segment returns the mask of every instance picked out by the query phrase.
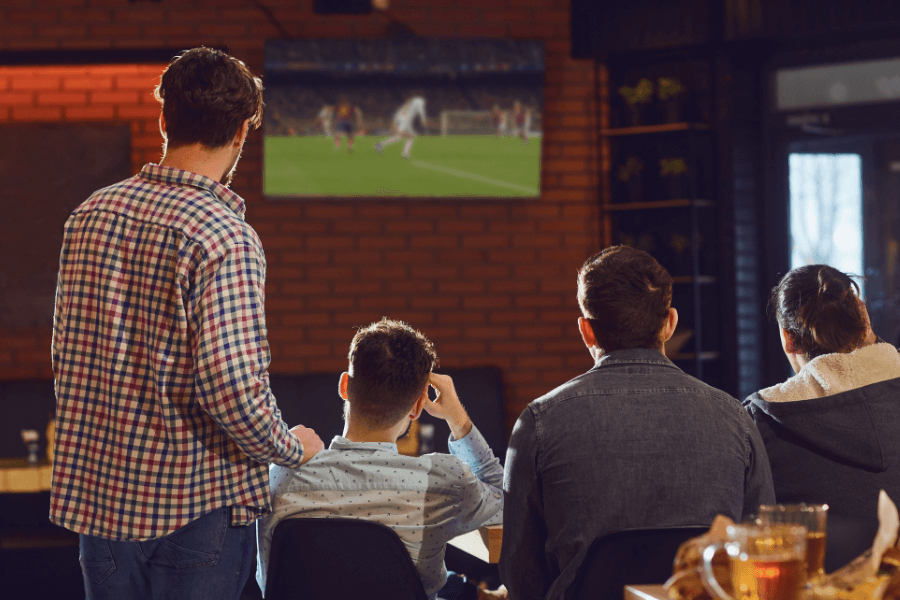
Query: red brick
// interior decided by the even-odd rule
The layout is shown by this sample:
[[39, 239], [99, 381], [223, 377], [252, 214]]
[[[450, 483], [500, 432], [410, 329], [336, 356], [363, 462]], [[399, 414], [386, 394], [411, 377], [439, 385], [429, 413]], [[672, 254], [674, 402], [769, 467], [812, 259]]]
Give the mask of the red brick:
[[391, 220], [385, 223], [385, 233], [390, 234], [415, 233], [430, 233], [434, 231], [434, 221], [400, 219], [398, 220]]
[[517, 10], [504, 10], [500, 11], [494, 10], [488, 10], [484, 11], [484, 22], [496, 22], [511, 23], [515, 24], [514, 32], [518, 35], [521, 31], [520, 24], [533, 21], [533, 11], [525, 9]]
[[354, 205], [348, 202], [338, 204], [321, 204], [317, 203], [311, 204], [306, 207], [306, 216], [310, 219], [319, 219], [332, 220], [353, 218], [353, 213]]
[[365, 296], [360, 298], [358, 303], [360, 309], [376, 309], [382, 311], [404, 309], [409, 306], [409, 299], [404, 296], [390, 296], [381, 295], [377, 296]]
[[381, 281], [369, 281], [365, 282], [352, 280], [346, 281], [340, 280], [334, 282], [333, 286], [334, 294], [379, 294], [383, 291], [383, 287]]
[[[374, 266], [359, 269], [359, 277], [362, 279], [406, 279], [408, 276], [408, 269], [404, 266]], [[393, 289], [394, 282], [390, 282], [391, 289]]]
[[365, 219], [357, 220], [338, 220], [333, 222], [333, 228], [335, 233], [379, 233], [383, 231], [383, 223], [377, 220]]
[[67, 120], [110, 120], [114, 118], [115, 111], [113, 107], [110, 106], [106, 107], [64, 107], [64, 118]]
[[0, 92], [0, 106], [33, 106], [35, 93], [28, 91], [14, 92], [10, 92]]
[[467, 297], [463, 298], [463, 307], [467, 309], [500, 310], [506, 309], [511, 306], [511, 299], [504, 296], [495, 295], [486, 297]]
[[533, 355], [538, 353], [538, 346], [537, 342], [518, 340], [516, 341], [492, 341], [489, 345], [491, 353], [503, 354], [524, 355]]
[[[329, 253], [323, 250], [319, 251], [306, 250], [302, 251], [296, 250], [285, 250], [280, 253], [281, 261], [287, 264], [305, 264], [320, 265], [329, 263]], [[266, 242], [263, 238], [263, 247], [266, 248]]]
[[385, 252], [385, 262], [395, 264], [409, 264], [414, 265], [431, 264], [433, 261], [433, 256], [431, 252], [406, 250], [403, 251], [389, 250]]
[[537, 286], [534, 280], [524, 279], [515, 279], [494, 281], [490, 283], [489, 289], [492, 293], [496, 293], [500, 294], [505, 293], [530, 294], [535, 293]]
[[246, 34], [248, 28], [243, 24], [226, 24], [218, 23], [216, 24], [199, 24], [197, 28], [197, 34], [201, 37], [215, 37], [228, 38], [234, 36], [242, 36]]
[[523, 249], [518, 249], [514, 250], [494, 250], [489, 252], [488, 258], [491, 263], [501, 263], [524, 264], [528, 264], [536, 261], [538, 255], [536, 251]]
[[289, 281], [280, 283], [279, 288], [281, 294], [289, 296], [301, 296], [305, 297], [313, 295], [323, 295], [331, 293], [331, 284], [328, 282], [311, 281], [297, 282]]
[[487, 345], [485, 342], [467, 341], [442, 341], [439, 351], [441, 356], [448, 356], [455, 355], [459, 356], [474, 355], [483, 355], [487, 350]]
[[369, 271], [370, 265], [381, 264], [384, 262], [380, 252], [357, 250], [336, 250], [333, 254], [333, 264], [367, 265], [359, 271], [362, 274]]
[[560, 296], [536, 296], [520, 295], [515, 297], [515, 305], [519, 308], [559, 308], [562, 304], [562, 300]]
[[440, 248], [457, 245], [456, 236], [450, 235], [410, 235], [409, 247], [414, 248]]
[[325, 310], [342, 311], [356, 308], [356, 303], [354, 298], [350, 297], [336, 297], [331, 296], [327, 297], [311, 297], [306, 300], [307, 308], [314, 310]]
[[410, 277], [414, 279], [454, 280], [459, 277], [459, 267], [455, 265], [421, 265], [417, 264], [410, 267]]
[[456, 310], [458, 311], [446, 312], [441, 312], [438, 317], [439, 323], [466, 324], [484, 324], [486, 321], [486, 314], [482, 311], [468, 311]]
[[453, 203], [427, 203], [425, 204], [414, 204], [408, 207], [409, 216], [415, 218], [426, 218], [440, 220], [456, 218], [458, 214], [457, 204]]
[[0, 39], [19, 38], [29, 38], [33, 36], [34, 28], [31, 24], [18, 24], [14, 25], [10, 24], [0, 25]]
[[353, 278], [354, 274], [352, 267], [341, 266], [325, 267], [311, 267], [307, 268], [307, 276], [313, 280], [321, 279], [334, 280], [349, 280]]
[[481, 281], [451, 280], [453, 281], [438, 281], [438, 292], [442, 294], [477, 294], [485, 292], [485, 283]]
[[393, 293], [415, 295], [431, 294], [435, 292], [436, 287], [436, 283], [432, 281], [420, 279], [407, 279], [409, 280], [391, 282], [389, 290]]
[[[296, 234], [321, 233], [327, 232], [329, 228], [329, 223], [322, 221], [311, 221], [303, 219], [285, 220], [278, 222], [278, 230], [283, 233]], [[298, 237], [298, 246], [302, 238]]]
[[510, 269], [507, 265], [487, 264], [471, 264], [463, 267], [463, 277], [466, 279], [495, 279], [509, 277], [510, 273]]
[[[158, 7], [151, 6], [142, 3], [138, 6], [132, 5], [128, 8], [124, 8], [116, 11], [115, 16], [116, 22], [123, 23], [142, 23], [163, 22], [165, 19], [163, 10]], [[215, 20], [215, 14], [210, 11], [205, 14], [205, 20]]]
[[[138, 104], [141, 95], [136, 91], [129, 90], [123, 91], [100, 90], [90, 92], [90, 102], [94, 104]], [[153, 107], [155, 111], [159, 112], [159, 105]]]
[[368, 205], [360, 206], [357, 212], [357, 216], [361, 219], [370, 219], [374, 220], [383, 219], [398, 219], [406, 217], [406, 207], [401, 205]]
[[[343, 235], [324, 235], [312, 234], [305, 236], [305, 246], [310, 249], [314, 250], [329, 249], [345, 249], [354, 247], [355, 239], [353, 236]], [[291, 238], [289, 246], [296, 246], [298, 241], [296, 238]]]
[[488, 235], [467, 235], [463, 237], [462, 242], [463, 248], [483, 248], [487, 249], [494, 248], [502, 248], [509, 247], [510, 243], [510, 239], [508, 235], [493, 234]]
[[457, 309], [460, 305], [460, 299], [456, 297], [438, 296], [433, 296], [429, 297], [413, 297], [411, 300], [411, 307], [418, 309], [428, 308], [441, 309]]
[[64, 105], [85, 104], [87, 99], [87, 93], [83, 91], [66, 91], [62, 92], [56, 91], [38, 91], [36, 105]]
[[54, 25], [38, 25], [36, 28], [36, 36], [39, 38], [71, 38], [76, 37], [84, 39], [86, 37], [87, 25], [69, 24], [56, 24]]
[[407, 247], [407, 243], [403, 236], [360, 236], [357, 241], [359, 249], [397, 249]]
[[57, 76], [30, 76], [24, 75], [15, 77], [11, 81], [11, 86], [13, 90], [56, 90], [61, 89], [61, 78]]
[[537, 321], [538, 317], [537, 311], [511, 310], [506, 311], [490, 312], [489, 321], [496, 324], [505, 323], [515, 324], [524, 323], [532, 323]]
[[29, 10], [11, 9], [7, 11], [5, 16], [7, 21], [12, 22], [43, 23], [54, 22], [58, 20], [59, 15], [57, 11], [52, 9], [44, 10]]
[[506, 204], [492, 204], [488, 205], [463, 205], [460, 210], [461, 217], [493, 218], [505, 218], [508, 214], [508, 210]]
[[59, 107], [43, 107], [37, 108], [22, 106], [12, 107], [12, 119], [23, 121], [58, 121], [62, 119], [62, 109]]
[[117, 114], [120, 118], [127, 119], [158, 119], [160, 112], [160, 108], [158, 105], [154, 106], [145, 106], [137, 105], [131, 106], [125, 105], [116, 107]]

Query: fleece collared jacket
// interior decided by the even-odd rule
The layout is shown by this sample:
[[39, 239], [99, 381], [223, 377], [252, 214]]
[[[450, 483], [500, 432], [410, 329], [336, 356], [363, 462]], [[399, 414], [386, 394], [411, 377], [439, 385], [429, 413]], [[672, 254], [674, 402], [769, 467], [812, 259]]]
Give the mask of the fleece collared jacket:
[[878, 343], [844, 354], [828, 354], [816, 358], [805, 365], [798, 374], [782, 383], [755, 393], [744, 400], [743, 405], [759, 428], [771, 465], [776, 498], [779, 503], [827, 503], [833, 513], [877, 517], [878, 491], [883, 488], [895, 502], [900, 502], [900, 356], [892, 344]]

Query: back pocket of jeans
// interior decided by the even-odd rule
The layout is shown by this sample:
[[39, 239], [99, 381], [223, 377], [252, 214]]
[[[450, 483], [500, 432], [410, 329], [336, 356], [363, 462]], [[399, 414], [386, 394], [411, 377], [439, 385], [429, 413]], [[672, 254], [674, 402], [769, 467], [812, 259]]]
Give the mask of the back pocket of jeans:
[[79, 561], [83, 574], [88, 578], [98, 584], [102, 583], [116, 568], [107, 540], [95, 536], [81, 535], [79, 543], [80, 550]]
[[186, 525], [161, 539], [161, 548], [173, 568], [185, 568], [209, 566], [215, 565], [221, 553], [228, 524], [228, 509], [219, 509], [205, 515]]

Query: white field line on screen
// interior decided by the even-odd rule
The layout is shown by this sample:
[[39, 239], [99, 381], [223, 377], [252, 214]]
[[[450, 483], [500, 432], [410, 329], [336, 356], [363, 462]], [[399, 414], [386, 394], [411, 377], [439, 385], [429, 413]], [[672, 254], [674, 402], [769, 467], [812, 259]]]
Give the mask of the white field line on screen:
[[521, 192], [533, 196], [538, 195], [538, 190], [499, 180], [490, 178], [456, 169], [448, 168], [417, 160], [414, 160], [409, 163], [418, 167], [425, 168], [441, 172], [458, 177], [466, 178]]

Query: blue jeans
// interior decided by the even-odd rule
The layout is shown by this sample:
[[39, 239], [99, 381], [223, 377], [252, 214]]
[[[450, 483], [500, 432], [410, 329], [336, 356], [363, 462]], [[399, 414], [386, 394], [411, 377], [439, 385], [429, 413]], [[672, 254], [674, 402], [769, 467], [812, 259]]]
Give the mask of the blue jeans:
[[256, 550], [255, 525], [236, 527], [230, 526], [230, 511], [226, 507], [208, 513], [164, 537], [146, 541], [118, 541], [82, 534], [80, 538], [80, 561], [88, 600], [120, 600], [124, 599], [147, 600], [177, 599], [182, 600], [215, 600], [238, 599], [249, 577]]

